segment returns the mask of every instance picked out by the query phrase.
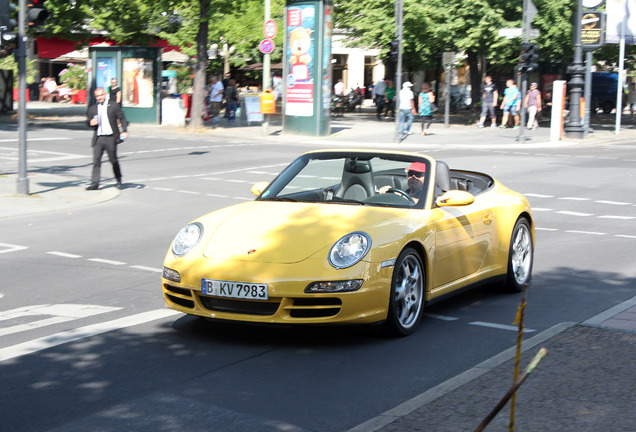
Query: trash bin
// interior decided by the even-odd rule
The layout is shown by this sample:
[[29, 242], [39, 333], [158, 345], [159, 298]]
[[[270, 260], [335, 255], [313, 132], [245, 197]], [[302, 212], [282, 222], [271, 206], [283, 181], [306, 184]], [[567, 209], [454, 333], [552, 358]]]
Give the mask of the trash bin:
[[272, 90], [269, 89], [262, 92], [260, 96], [260, 105], [262, 114], [275, 114], [276, 110], [276, 103], [274, 94]]

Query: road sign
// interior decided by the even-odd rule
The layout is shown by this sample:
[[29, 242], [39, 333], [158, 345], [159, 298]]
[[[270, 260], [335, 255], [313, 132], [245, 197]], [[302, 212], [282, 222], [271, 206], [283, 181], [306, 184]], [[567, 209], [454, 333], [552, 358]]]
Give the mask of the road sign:
[[274, 42], [269, 39], [265, 39], [260, 42], [259, 47], [260, 52], [264, 54], [269, 54], [274, 51], [275, 46]]
[[[522, 37], [522, 28], [504, 28], [500, 29], [498, 33], [500, 37], [512, 38], [517, 37]], [[539, 29], [530, 28], [528, 33], [528, 37], [532, 39], [539, 37], [540, 33]]]
[[273, 39], [277, 34], [277, 25], [275, 20], [269, 19], [271, 20], [267, 20], [264, 24], [264, 35], [266, 39]]

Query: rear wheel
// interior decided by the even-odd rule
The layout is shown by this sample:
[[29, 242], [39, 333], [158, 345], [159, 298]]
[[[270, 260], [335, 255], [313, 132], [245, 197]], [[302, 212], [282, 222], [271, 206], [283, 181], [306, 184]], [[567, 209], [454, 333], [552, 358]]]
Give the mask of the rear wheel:
[[425, 271], [418, 253], [413, 248], [406, 248], [397, 259], [394, 270], [392, 280], [388, 314], [385, 326], [388, 332], [394, 336], [405, 336], [413, 333], [421, 318], [424, 302]]
[[529, 285], [531, 279], [531, 275], [533, 263], [533, 243], [529, 221], [525, 218], [520, 218], [516, 223], [511, 238], [508, 260], [508, 270], [506, 284], [506, 290], [513, 292], [518, 292]]

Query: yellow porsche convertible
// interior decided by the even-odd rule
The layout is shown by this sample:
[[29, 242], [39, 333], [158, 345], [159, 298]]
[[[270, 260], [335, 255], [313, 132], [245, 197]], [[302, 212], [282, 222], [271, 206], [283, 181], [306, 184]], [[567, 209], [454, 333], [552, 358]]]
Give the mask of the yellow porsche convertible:
[[325, 150], [306, 153], [294, 161], [270, 183], [260, 183], [251, 188], [257, 199], [207, 214], [186, 225], [175, 237], [165, 258], [162, 282], [165, 303], [169, 308], [189, 314], [213, 319], [265, 323], [305, 324], [349, 324], [380, 323], [394, 335], [408, 335], [416, 329], [426, 305], [478, 283], [498, 283], [513, 291], [518, 291], [530, 284], [534, 249], [534, 226], [530, 207], [525, 197], [507, 188], [485, 173], [449, 169], [446, 163], [415, 153], [363, 150]]

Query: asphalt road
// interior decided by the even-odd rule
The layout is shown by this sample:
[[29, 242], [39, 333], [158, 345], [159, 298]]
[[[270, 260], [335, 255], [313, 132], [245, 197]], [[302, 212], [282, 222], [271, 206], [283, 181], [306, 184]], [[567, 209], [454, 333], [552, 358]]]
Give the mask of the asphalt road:
[[[184, 224], [206, 212], [251, 199], [250, 187], [258, 181], [269, 180], [297, 155], [325, 144], [305, 145], [190, 135], [179, 137], [158, 134], [133, 137], [119, 149], [126, 187], [117, 199], [89, 207], [50, 213], [0, 219], [0, 370], [2, 418], [0, 431], [280, 431], [345, 431], [429, 389], [514, 345], [516, 336], [513, 324], [520, 298], [484, 287], [431, 307], [416, 334], [403, 339], [386, 339], [373, 328], [278, 328], [210, 323], [169, 311], [164, 307], [159, 280], [163, 258], [174, 235]], [[579, 322], [633, 296], [636, 205], [636, 145], [603, 145], [528, 149], [473, 147], [418, 149], [456, 168], [487, 172], [511, 188], [529, 196], [537, 226], [534, 279], [525, 315], [528, 337], [563, 322]], [[88, 182], [90, 174], [89, 131], [40, 129], [30, 132], [30, 171], [54, 172], [76, 182]], [[13, 159], [1, 157], [11, 151], [0, 142], [0, 173], [15, 170]], [[105, 163], [102, 176], [110, 175], [110, 164]], [[15, 137], [8, 132], [0, 132], [0, 139]], [[112, 178], [101, 186], [111, 187]]]

